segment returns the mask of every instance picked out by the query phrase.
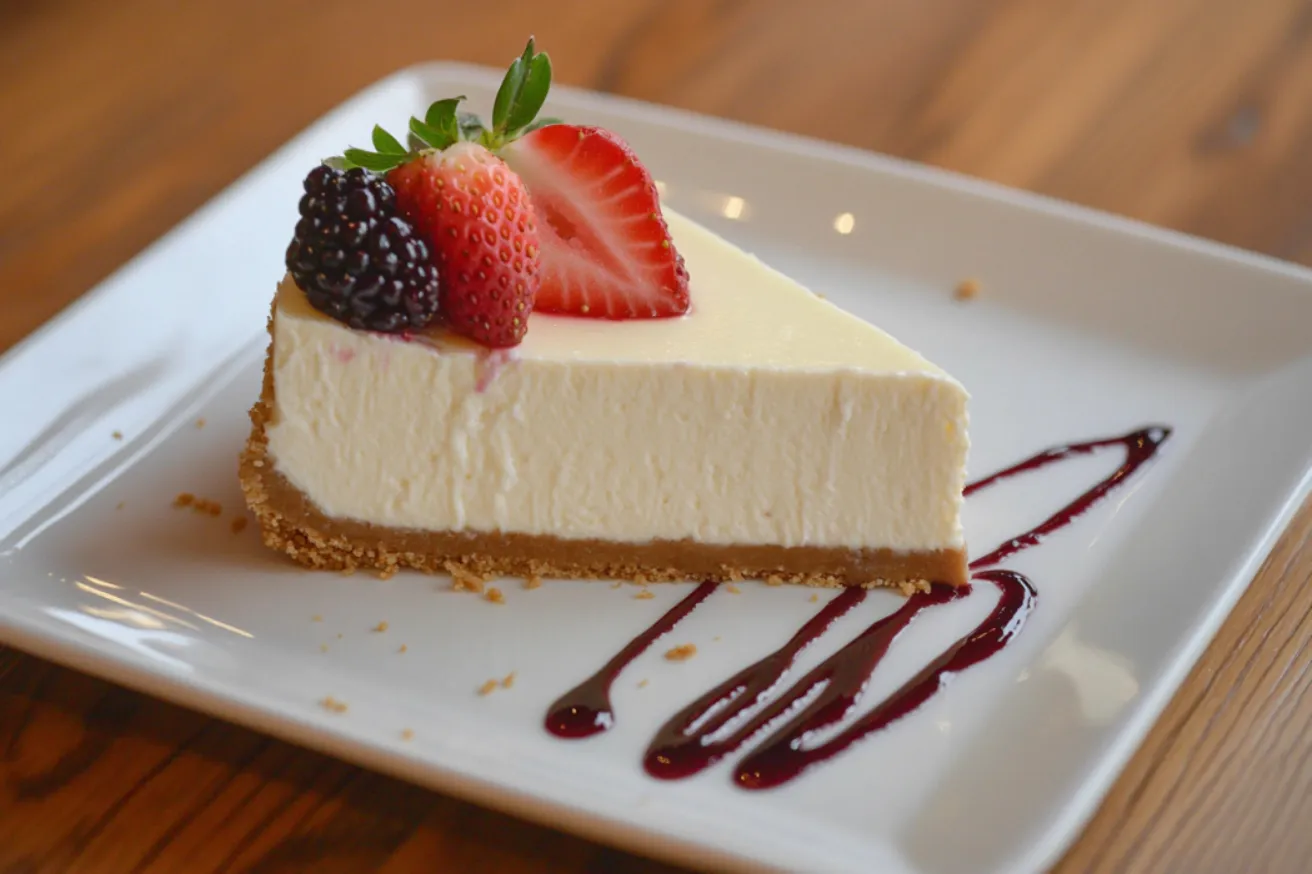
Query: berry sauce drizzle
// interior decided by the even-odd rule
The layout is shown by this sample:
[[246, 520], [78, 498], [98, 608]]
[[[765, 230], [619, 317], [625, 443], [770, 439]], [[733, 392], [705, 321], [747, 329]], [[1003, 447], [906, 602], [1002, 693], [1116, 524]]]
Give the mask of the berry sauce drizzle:
[[[868, 681], [893, 642], [924, 609], [966, 597], [972, 588], [937, 584], [908, 598], [898, 610], [880, 619], [777, 697], [775, 693], [800, 653], [868, 594], [865, 589], [846, 589], [821, 609], [784, 646], [734, 675], [684, 708], [661, 727], [644, 756], [644, 768], [653, 776], [664, 779], [683, 778], [699, 772], [767, 730], [766, 738], [733, 770], [734, 781], [744, 789], [768, 789], [790, 781], [811, 766], [839, 754], [854, 743], [910, 713], [943, 688], [954, 675], [994, 655], [1019, 634], [1038, 597], [1032, 584], [1021, 573], [993, 567], [1072, 522], [1153, 458], [1171, 429], [1152, 426], [1123, 436], [1054, 447], [965, 487], [966, 496], [1014, 476], [1116, 445], [1126, 449], [1125, 461], [1110, 475], [1033, 528], [971, 563], [972, 580], [991, 582], [1001, 595], [990, 615], [882, 702], [822, 744], [806, 746], [807, 738], [842, 721], [857, 704]], [[547, 719], [547, 729], [560, 737], [579, 738], [602, 732], [613, 724], [608, 691], [618, 672], [701, 603], [716, 586], [705, 582], [631, 643], [596, 674], [555, 702]]]
[[1024, 461], [986, 477], [965, 487], [962, 494], [968, 496], [985, 488], [1024, 473], [1031, 472], [1069, 458], [1090, 454], [1100, 449], [1120, 445], [1126, 450], [1126, 459], [1114, 472], [1051, 516], [1040, 525], [1021, 535], [1004, 543], [992, 552], [970, 563], [972, 569], [993, 566], [1023, 550], [1039, 544], [1043, 538], [1071, 523], [1152, 459], [1172, 431], [1168, 427], [1152, 426], [1118, 437], [1068, 444], [1046, 450]]
[[624, 668], [690, 613], [717, 589], [717, 583], [707, 582], [699, 585], [696, 589], [668, 611], [655, 623], [628, 644], [596, 673], [562, 696], [551, 707], [545, 721], [547, 731], [560, 737], [573, 739], [584, 738], [608, 730], [615, 723], [610, 697], [610, 689], [615, 679]]
[[[833, 738], [815, 746], [804, 746], [807, 737], [842, 720], [856, 705], [867, 682], [891, 643], [922, 609], [967, 595], [969, 587], [933, 586], [930, 591], [914, 593], [898, 611], [880, 620], [802, 679], [751, 722], [764, 726], [789, 710], [821, 684], [823, 689], [808, 707], [769, 737], [734, 769], [733, 780], [744, 789], [770, 789], [796, 777], [813, 764], [835, 756], [860, 739], [909, 714], [944, 687], [955, 674], [994, 655], [1019, 633], [1037, 598], [1033, 586], [1022, 574], [1000, 569], [976, 573], [972, 579], [986, 579], [996, 584], [1003, 594], [991, 614], [971, 632], [959, 640], [904, 685]], [[652, 774], [650, 751], [645, 764]]]
[[[744, 669], [683, 709], [663, 725], [645, 756], [644, 766], [651, 775], [673, 780], [693, 774], [732, 751], [745, 739], [777, 715], [779, 702], [769, 707], [753, 720], [724, 737], [716, 739], [730, 721], [755, 705], [766, 702], [800, 653], [827, 630], [832, 623], [865, 599], [868, 590], [850, 587], [834, 598], [812, 618], [780, 649]], [[878, 632], [872, 627], [861, 637], [870, 637]]]

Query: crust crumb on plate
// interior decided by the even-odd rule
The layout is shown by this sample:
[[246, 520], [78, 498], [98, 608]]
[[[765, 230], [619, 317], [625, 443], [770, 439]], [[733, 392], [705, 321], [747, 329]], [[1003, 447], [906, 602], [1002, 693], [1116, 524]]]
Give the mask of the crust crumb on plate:
[[670, 661], [685, 661], [693, 657], [697, 652], [697, 647], [693, 644], [683, 644], [674, 647], [667, 651], [663, 656]]
[[534, 574], [527, 577], [524, 584], [524, 588], [530, 590], [536, 589], [542, 587], [542, 578], [535, 574]]
[[503, 678], [500, 682], [501, 688], [506, 689], [512, 688], [516, 679], [516, 672], [512, 671]]
[[500, 589], [496, 587], [489, 587], [486, 592], [485, 596], [488, 601], [497, 604], [505, 604], [506, 600], [504, 595]]
[[499, 681], [495, 679], [489, 679], [482, 684], [477, 691], [480, 696], [486, 696], [492, 693], [499, 685]]
[[330, 696], [327, 696], [319, 702], [322, 707], [327, 710], [334, 713], [343, 713], [347, 711], [349, 705], [345, 702], [341, 701]]
[[647, 589], [643, 589], [633, 597], [644, 600], [651, 599], [655, 597], [654, 593]]
[[185, 508], [190, 508], [195, 512], [216, 517], [222, 515], [222, 506], [219, 502], [197, 496], [188, 492], [181, 492], [173, 499], [173, 507], [180, 509]]
[[960, 301], [964, 301], [971, 300], [978, 296], [981, 290], [980, 282], [974, 278], [967, 278], [960, 281], [957, 285], [954, 291], [954, 298]]
[[376, 633], [382, 633], [387, 631], [389, 627], [389, 623], [385, 620], [380, 622], [370, 630]]
[[407, 741], [411, 741], [414, 737], [414, 731], [408, 728], [402, 730], [401, 735], [402, 740]]

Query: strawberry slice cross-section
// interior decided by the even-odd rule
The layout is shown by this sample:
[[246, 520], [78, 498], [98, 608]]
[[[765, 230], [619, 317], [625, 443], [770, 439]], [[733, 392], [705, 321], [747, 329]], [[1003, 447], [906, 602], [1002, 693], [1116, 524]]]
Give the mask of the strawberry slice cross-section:
[[555, 123], [538, 129], [506, 145], [500, 154], [525, 184], [537, 218], [541, 245], [540, 284], [534, 307], [537, 311], [616, 320], [678, 316], [689, 311], [688, 275], [661, 214], [658, 192], [649, 173], [622, 139], [605, 129]]

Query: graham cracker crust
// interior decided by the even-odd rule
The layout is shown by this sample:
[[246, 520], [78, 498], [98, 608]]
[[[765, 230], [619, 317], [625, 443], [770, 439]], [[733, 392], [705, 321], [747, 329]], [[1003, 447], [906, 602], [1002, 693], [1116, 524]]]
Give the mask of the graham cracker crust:
[[569, 539], [505, 532], [461, 532], [387, 528], [353, 520], [329, 518], [309, 498], [278, 472], [267, 452], [266, 424], [270, 418], [273, 393], [272, 345], [266, 362], [262, 395], [250, 411], [252, 431], [240, 460], [240, 479], [246, 501], [261, 528], [263, 543], [307, 568], [346, 571], [374, 568], [387, 576], [401, 568], [456, 575], [628, 579], [649, 581], [726, 581], [752, 579], [827, 587], [898, 587], [904, 590], [923, 588], [928, 581], [960, 585], [968, 581], [965, 550], [903, 552], [887, 549], [860, 550], [807, 546], [705, 544], [690, 540], [661, 540], [639, 544], [592, 539]]

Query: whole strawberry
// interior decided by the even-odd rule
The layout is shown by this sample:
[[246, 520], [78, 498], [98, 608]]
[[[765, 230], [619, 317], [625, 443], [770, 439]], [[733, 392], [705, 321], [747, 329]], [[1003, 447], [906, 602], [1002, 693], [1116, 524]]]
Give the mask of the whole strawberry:
[[534, 212], [519, 177], [485, 147], [474, 142], [459, 142], [439, 152], [428, 152], [392, 170], [386, 177], [396, 192], [398, 208], [434, 252], [438, 273], [442, 277], [441, 308], [451, 329], [489, 347], [509, 347], [522, 342], [539, 285], [540, 244]]
[[395, 191], [398, 210], [430, 248], [441, 283], [441, 309], [449, 328], [489, 347], [509, 347], [522, 342], [540, 283], [541, 250], [535, 211], [520, 178], [493, 152], [520, 136], [553, 121], [546, 119], [534, 122], [549, 90], [551, 71], [548, 55], [536, 52], [531, 38], [523, 54], [513, 62], [495, 98], [491, 128], [485, 128], [477, 118], [457, 111], [463, 97], [436, 101], [421, 119], [411, 118], [408, 148], [379, 126], [373, 132], [374, 151], [347, 149], [343, 163], [382, 173]]

